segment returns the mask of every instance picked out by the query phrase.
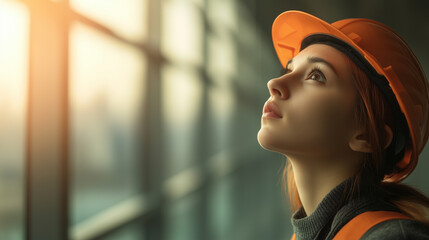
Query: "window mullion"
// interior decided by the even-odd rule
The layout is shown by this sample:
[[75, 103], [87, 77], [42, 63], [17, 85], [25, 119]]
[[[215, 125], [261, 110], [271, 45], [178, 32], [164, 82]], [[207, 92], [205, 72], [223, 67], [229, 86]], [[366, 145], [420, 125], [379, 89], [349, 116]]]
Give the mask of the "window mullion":
[[68, 12], [63, 4], [40, 0], [35, 0], [30, 2], [30, 46], [28, 104], [28, 111], [26, 179], [26, 239], [34, 239], [55, 240], [68, 238], [68, 123], [68, 85], [67, 81], [68, 37]]

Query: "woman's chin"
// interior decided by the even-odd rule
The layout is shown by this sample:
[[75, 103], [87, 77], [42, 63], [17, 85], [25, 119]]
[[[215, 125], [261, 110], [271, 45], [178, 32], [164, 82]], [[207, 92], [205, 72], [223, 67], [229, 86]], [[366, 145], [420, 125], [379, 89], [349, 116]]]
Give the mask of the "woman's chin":
[[274, 151], [278, 152], [278, 149], [275, 148], [275, 142], [276, 142], [273, 138], [272, 134], [267, 133], [266, 129], [261, 128], [258, 133], [257, 135], [257, 139], [260, 146], [265, 149], [270, 151]]

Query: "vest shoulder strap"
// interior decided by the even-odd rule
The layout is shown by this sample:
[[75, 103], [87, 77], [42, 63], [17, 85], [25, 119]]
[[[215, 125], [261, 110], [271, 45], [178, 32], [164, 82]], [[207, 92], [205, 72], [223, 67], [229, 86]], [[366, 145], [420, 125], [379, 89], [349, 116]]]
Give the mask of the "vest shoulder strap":
[[409, 219], [411, 218], [399, 212], [389, 211], [368, 211], [358, 215], [351, 220], [344, 226], [341, 229], [334, 238], [334, 240], [357, 240], [361, 238], [368, 230], [379, 223], [390, 220], [395, 219]]
[[[358, 215], [351, 220], [345, 225], [341, 229], [336, 235], [333, 240], [357, 240], [361, 238], [369, 229], [377, 224], [388, 220], [397, 219], [409, 219], [411, 218], [399, 212], [389, 211], [368, 211]], [[293, 234], [290, 240], [295, 240], [297, 235]]]

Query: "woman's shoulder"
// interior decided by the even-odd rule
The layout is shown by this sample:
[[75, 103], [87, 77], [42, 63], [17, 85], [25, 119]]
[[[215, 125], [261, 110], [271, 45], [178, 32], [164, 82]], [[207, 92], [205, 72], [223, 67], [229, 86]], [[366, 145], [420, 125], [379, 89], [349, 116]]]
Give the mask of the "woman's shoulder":
[[390, 239], [407, 240], [411, 240], [429, 239], [429, 226], [421, 222], [409, 219], [395, 219], [391, 220], [385, 221], [374, 226], [370, 229], [362, 236], [362, 240], [376, 240]]

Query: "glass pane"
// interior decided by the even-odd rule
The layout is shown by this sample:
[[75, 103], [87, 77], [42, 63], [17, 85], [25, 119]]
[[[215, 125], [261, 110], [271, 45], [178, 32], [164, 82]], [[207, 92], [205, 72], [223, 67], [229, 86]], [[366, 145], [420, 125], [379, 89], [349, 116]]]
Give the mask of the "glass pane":
[[201, 239], [199, 236], [199, 231], [202, 227], [201, 214], [202, 207], [201, 194], [195, 193], [194, 194], [187, 196], [176, 201], [166, 206], [165, 227], [165, 239], [170, 240], [197, 240]]
[[209, 196], [211, 200], [208, 203], [208, 222], [211, 228], [213, 235], [213, 239], [233, 239], [231, 236], [235, 227], [238, 225], [234, 223], [234, 215], [236, 211], [234, 204], [234, 193], [238, 190], [234, 189], [234, 185], [231, 179], [227, 177], [223, 177], [222, 181], [215, 182], [212, 186], [209, 191]]
[[144, 226], [142, 221], [132, 221], [134, 222], [130, 223], [108, 235], [103, 237], [103, 240], [144, 240], [146, 239], [145, 234], [145, 230], [143, 226]]
[[238, 72], [237, 57], [237, 47], [234, 43], [230, 37], [223, 36], [219, 36], [214, 34], [210, 34], [208, 38], [208, 70], [211, 75], [215, 76], [219, 79], [218, 75], [225, 76], [232, 76]]
[[0, 194], [1, 198], [0, 205], [0, 239], [23, 239], [24, 235], [24, 172], [26, 125], [28, 68], [28, 62], [29, 16], [28, 9], [22, 4], [14, 1], [0, 0], [0, 111], [1, 115], [0, 126]]
[[147, 31], [148, 23], [147, 19], [148, 7], [148, 0], [89, 0], [70, 0], [71, 7], [80, 13], [108, 27], [119, 34], [134, 40], [144, 40], [147, 35]]
[[236, 101], [231, 83], [221, 79], [213, 81], [224, 82], [222, 85], [211, 85], [208, 90], [208, 107], [209, 111], [208, 113], [209, 125], [207, 128], [210, 132], [208, 140], [210, 148], [210, 154], [216, 154], [224, 150], [229, 150], [231, 146], [237, 145], [232, 142], [230, 136], [233, 132], [232, 125], [232, 114], [236, 107]]
[[77, 24], [72, 26], [70, 44], [70, 93], [71, 115], [71, 148], [72, 192], [71, 206], [72, 224], [75, 224], [117, 203], [134, 195], [140, 191], [142, 172], [140, 167], [142, 142], [139, 136], [141, 121], [139, 117], [141, 113], [144, 88], [144, 79], [146, 68], [146, 60], [140, 51], [103, 35], [82, 25]]
[[[207, 0], [208, 15], [208, 19], [211, 25], [212, 25], [218, 30], [225, 31], [226, 28], [230, 31], [238, 31], [238, 20], [240, 15], [245, 15], [243, 14], [248, 12], [246, 12], [246, 8], [239, 8], [237, 2], [239, 1], [229, 0]], [[247, 19], [251, 19], [252, 22], [247, 22], [248, 25], [255, 23], [249, 12], [248, 16], [242, 16]]]
[[162, 8], [161, 29], [161, 47], [162, 53], [166, 55], [169, 58], [175, 61], [180, 61], [193, 64], [201, 64], [203, 61], [203, 40], [204, 20], [195, 4], [186, 0], [167, 0], [163, 2]]
[[162, 69], [162, 115], [164, 122], [165, 135], [164, 138], [166, 163], [165, 165], [168, 177], [182, 170], [191, 165], [195, 161], [198, 148], [198, 141], [196, 141], [199, 125], [198, 121], [203, 99], [203, 89], [202, 82], [197, 73], [193, 71], [171, 66], [167, 66]]

